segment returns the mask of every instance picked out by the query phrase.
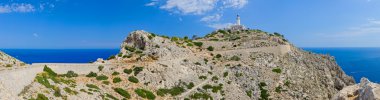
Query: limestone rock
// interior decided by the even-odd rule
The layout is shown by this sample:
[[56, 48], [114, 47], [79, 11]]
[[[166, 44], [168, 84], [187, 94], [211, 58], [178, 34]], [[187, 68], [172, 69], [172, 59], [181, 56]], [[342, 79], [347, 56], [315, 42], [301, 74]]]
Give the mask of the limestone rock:
[[334, 100], [380, 100], [380, 85], [369, 81], [367, 78], [362, 78], [359, 84], [354, 85], [345, 87], [335, 95]]

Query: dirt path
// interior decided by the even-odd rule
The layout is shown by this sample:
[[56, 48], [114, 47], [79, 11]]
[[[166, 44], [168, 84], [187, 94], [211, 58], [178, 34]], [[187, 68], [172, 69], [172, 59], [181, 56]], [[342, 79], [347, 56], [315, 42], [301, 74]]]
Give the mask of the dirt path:
[[63, 64], [45, 63], [47, 64], [42, 63], [40, 64], [34, 64], [30, 65], [25, 68], [23, 68], [12, 70], [6, 70], [0, 71], [0, 100], [17, 100], [22, 99], [17, 96], [24, 88], [26, 86], [33, 82], [34, 79], [37, 73], [43, 72], [43, 68], [46, 64], [48, 66], [55, 71], [60, 74], [66, 73], [67, 71], [71, 70], [79, 74], [86, 74], [90, 72], [91, 71], [96, 72], [98, 71], [97, 67], [100, 65], [96, 64]]

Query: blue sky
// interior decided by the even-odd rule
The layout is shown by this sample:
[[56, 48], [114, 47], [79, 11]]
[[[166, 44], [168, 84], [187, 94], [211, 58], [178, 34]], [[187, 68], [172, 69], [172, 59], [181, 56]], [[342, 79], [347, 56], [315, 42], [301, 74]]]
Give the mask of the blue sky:
[[202, 36], [218, 28], [222, 28], [235, 23], [236, 14], [240, 14], [242, 20], [242, 24], [253, 29], [259, 29], [270, 32], [278, 32], [283, 34], [295, 45], [301, 47], [380, 47], [380, 0], [0, 0], [0, 48], [15, 48], [30, 49], [47, 48], [51, 49], [76, 48], [80, 49], [87, 48], [118, 48], [128, 33], [134, 30], [144, 30], [155, 33], [171, 36], [190, 36], [195, 35]]

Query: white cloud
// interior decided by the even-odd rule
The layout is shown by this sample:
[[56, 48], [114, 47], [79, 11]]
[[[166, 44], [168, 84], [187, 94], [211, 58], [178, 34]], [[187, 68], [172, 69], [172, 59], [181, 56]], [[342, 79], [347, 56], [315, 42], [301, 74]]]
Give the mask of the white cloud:
[[212, 15], [206, 16], [202, 18], [201, 17], [201, 21], [206, 22], [216, 22], [220, 20], [222, 16], [221, 14], [216, 14]]
[[223, 4], [225, 8], [230, 8], [228, 7], [237, 8], [243, 8], [248, 2], [248, 0], [223, 0]]
[[212, 24], [209, 24], [208, 26], [215, 29], [221, 29], [229, 27], [233, 25], [233, 23], [216, 23]]
[[34, 33], [33, 36], [37, 38], [38, 37], [40, 36], [36, 33]]
[[170, 11], [177, 12], [175, 13], [188, 14], [193, 14], [197, 15], [204, 14], [206, 12], [210, 11], [214, 9], [216, 4], [218, 0], [167, 0], [165, 5], [164, 5], [159, 8], [164, 9]]
[[13, 4], [1, 5], [0, 6], [0, 13], [6, 13], [17, 12], [22, 13], [33, 12], [35, 11], [35, 7], [34, 6], [30, 4], [20, 3], [21, 4], [15, 3], [11, 3]]
[[380, 20], [371, 19], [367, 19], [369, 20], [364, 24], [357, 26], [348, 28], [344, 31], [335, 33], [336, 34], [324, 34], [330, 37], [358, 37], [374, 35], [377, 34], [375, 35], [380, 35]]

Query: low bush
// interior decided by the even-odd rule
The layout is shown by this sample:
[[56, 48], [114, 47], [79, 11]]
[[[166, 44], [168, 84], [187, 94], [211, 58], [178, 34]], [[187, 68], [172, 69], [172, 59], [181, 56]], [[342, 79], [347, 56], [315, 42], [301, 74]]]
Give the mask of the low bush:
[[131, 76], [127, 79], [131, 82], [134, 83], [138, 83], [139, 81], [136, 77], [132, 76]]
[[99, 67], [98, 65], [98, 70], [101, 71], [105, 68], [103, 67], [105, 66], [101, 65]]
[[114, 97], [114, 96], [107, 93], [106, 92], [106, 97], [110, 98], [114, 100], [120, 100], [118, 98]]
[[139, 88], [135, 90], [135, 93], [141, 97], [144, 98], [152, 100], [154, 100], [156, 97], [152, 92], [144, 89], [139, 89]]
[[184, 88], [179, 86], [174, 86], [176, 87], [173, 87], [169, 89], [158, 89], [157, 91], [157, 95], [161, 96], [165, 96], [166, 94], [170, 94], [172, 96], [176, 96], [183, 93], [184, 91], [185, 93], [185, 89]]
[[143, 67], [134, 67], [133, 72], [134, 70], [134, 75], [136, 76], [138, 74], [142, 71], [143, 71]]
[[209, 95], [211, 94], [205, 93], [195, 93], [189, 96], [191, 97], [189, 98], [194, 99], [198, 99], [209, 100], [213, 100], [211, 96]]
[[97, 90], [100, 89], [99, 87], [93, 84], [86, 84], [86, 85], [88, 88], [97, 89]]
[[107, 60], [115, 59], [116, 58], [115, 55], [111, 55]]
[[131, 97], [131, 95], [125, 90], [121, 88], [114, 88], [114, 91], [121, 95], [122, 96], [128, 99], [132, 98]]
[[131, 52], [134, 52], [136, 49], [132, 47], [127, 46], [123, 47], [126, 49], [124, 50], [127, 50]]
[[10, 64], [6, 64], [6, 67], [12, 67], [14, 66]]
[[214, 49], [214, 47], [210, 46], [206, 49], [209, 51], [213, 51]]
[[85, 76], [87, 77], [97, 77], [97, 73], [91, 72], [90, 73]]
[[194, 83], [192, 82], [190, 82], [187, 86], [186, 84], [187, 89], [190, 89], [194, 87]]
[[100, 75], [95, 78], [98, 80], [107, 80], [108, 78], [108, 77], [104, 75]]
[[241, 60], [240, 57], [239, 57], [235, 55], [229, 59], [235, 61], [240, 61]]
[[224, 72], [223, 75], [223, 77], [227, 77], [228, 76], [228, 72]]
[[37, 96], [37, 99], [35, 100], [49, 100], [48, 97], [47, 98], [44, 94], [40, 94], [40, 92]]
[[117, 77], [113, 79], [113, 83], [118, 83], [122, 81], [120, 77]]
[[123, 72], [127, 74], [131, 74], [133, 70], [131, 69], [124, 69], [124, 71]]
[[108, 81], [103, 81], [102, 83], [106, 85], [109, 85], [111, 83]]
[[201, 42], [193, 42], [194, 44], [195, 45], [199, 47], [202, 47], [203, 43]]
[[59, 74], [56, 73], [50, 68], [45, 65], [43, 69], [43, 71], [48, 73], [50, 77], [51, 76], [57, 76]]
[[206, 78], [207, 80], [207, 76], [199, 76], [199, 79], [205, 80]]
[[221, 54], [218, 54], [214, 57], [217, 58], [221, 58], [222, 57]]
[[283, 87], [279, 86], [275, 88], [275, 92], [280, 93], [281, 93], [282, 89], [282, 88]]
[[65, 74], [62, 75], [62, 76], [70, 78], [74, 77], [78, 77], [78, 74], [73, 71], [69, 70], [71, 71], [69, 71]]
[[113, 76], [121, 74], [118, 72], [113, 72], [112, 74]]
[[76, 91], [74, 91], [67, 87], [65, 87], [64, 90], [66, 93], [73, 95], [77, 95], [79, 93]]
[[271, 72], [280, 73], [283, 71], [279, 68], [275, 68], [271, 70], [273, 71]]

